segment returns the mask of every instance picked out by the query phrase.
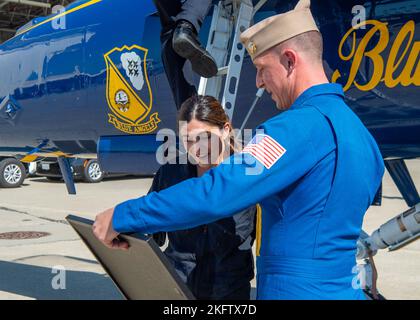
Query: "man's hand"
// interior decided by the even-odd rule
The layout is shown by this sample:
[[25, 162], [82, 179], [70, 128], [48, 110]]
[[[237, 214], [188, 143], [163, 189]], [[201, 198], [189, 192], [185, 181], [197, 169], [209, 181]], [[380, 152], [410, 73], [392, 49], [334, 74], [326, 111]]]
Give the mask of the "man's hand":
[[114, 212], [114, 208], [111, 208], [97, 215], [95, 221], [93, 225], [93, 231], [96, 237], [109, 248], [127, 250], [129, 246], [127, 242], [118, 239], [117, 236], [120, 234], [114, 230], [112, 224], [112, 220]]

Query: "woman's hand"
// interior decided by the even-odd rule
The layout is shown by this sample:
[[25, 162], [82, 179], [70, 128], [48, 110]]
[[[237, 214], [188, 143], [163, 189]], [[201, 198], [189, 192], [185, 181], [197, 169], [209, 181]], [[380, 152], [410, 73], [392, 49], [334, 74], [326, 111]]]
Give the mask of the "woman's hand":
[[110, 248], [115, 249], [120, 249], [127, 250], [129, 246], [127, 242], [117, 238], [119, 233], [114, 230], [112, 224], [112, 220], [114, 212], [114, 208], [111, 208], [97, 215], [95, 221], [93, 225], [93, 232], [96, 237], [105, 245]]

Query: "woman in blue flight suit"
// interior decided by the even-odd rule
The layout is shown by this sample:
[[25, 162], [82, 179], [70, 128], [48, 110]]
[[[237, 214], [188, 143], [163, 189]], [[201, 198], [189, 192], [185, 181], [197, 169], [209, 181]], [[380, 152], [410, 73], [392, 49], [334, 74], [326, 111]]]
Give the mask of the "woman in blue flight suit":
[[[256, 207], [253, 206], [231, 217], [187, 230], [176, 231], [167, 233], [169, 242], [165, 254], [197, 299], [215, 299], [219, 300], [236, 299], [246, 300], [250, 298], [250, 282], [254, 276], [254, 264], [252, 250], [252, 245], [255, 237], [254, 226]], [[190, 178], [199, 177], [234, 151], [234, 144], [231, 125], [227, 116], [219, 102], [215, 98], [208, 96], [193, 96], [182, 104], [178, 117], [179, 123], [187, 124], [182, 128], [186, 134], [182, 137], [190, 161], [186, 164], [168, 164], [161, 166], [155, 177], [150, 192], [162, 190]], [[165, 233], [159, 233], [153, 236], [162, 247], [165, 241]], [[216, 150], [216, 158], [211, 158], [211, 150]], [[211, 143], [216, 141], [220, 142], [216, 147]], [[217, 158], [216, 162], [208, 160]], [[212, 137], [217, 139], [208, 139]]]

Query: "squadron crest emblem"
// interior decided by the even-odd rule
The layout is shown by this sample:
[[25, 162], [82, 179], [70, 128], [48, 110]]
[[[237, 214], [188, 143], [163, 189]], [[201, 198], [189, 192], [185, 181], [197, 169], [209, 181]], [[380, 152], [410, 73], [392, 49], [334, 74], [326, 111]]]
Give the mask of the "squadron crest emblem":
[[153, 98], [151, 88], [147, 74], [146, 61], [148, 50], [136, 45], [130, 47], [126, 46], [119, 48], [115, 48], [104, 55], [107, 69], [107, 76], [106, 93], [108, 105], [111, 112], [108, 115], [108, 122], [114, 125], [116, 129], [131, 134], [145, 134], [155, 131], [160, 120], [157, 111], [149, 116], [152, 108]]

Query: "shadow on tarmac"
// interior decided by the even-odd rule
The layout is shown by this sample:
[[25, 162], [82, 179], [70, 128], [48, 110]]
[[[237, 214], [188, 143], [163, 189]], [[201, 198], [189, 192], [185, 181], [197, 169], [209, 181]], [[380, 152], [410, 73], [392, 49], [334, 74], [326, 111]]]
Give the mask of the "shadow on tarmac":
[[65, 289], [54, 289], [52, 283], [58, 283], [52, 280], [59, 275], [54, 273], [52, 268], [43, 267], [25, 264], [16, 262], [0, 261], [0, 291], [3, 291], [31, 298], [43, 300], [108, 300], [123, 299], [118, 290], [108, 276], [92, 272], [65, 270]]

